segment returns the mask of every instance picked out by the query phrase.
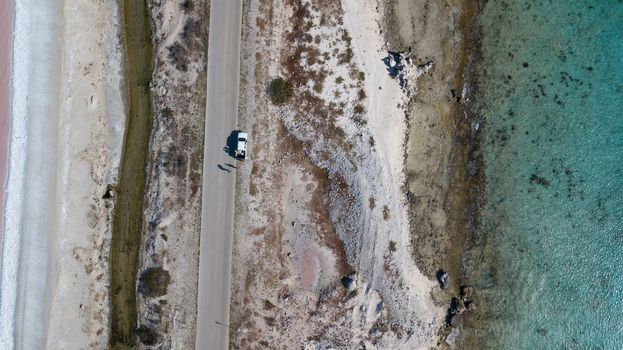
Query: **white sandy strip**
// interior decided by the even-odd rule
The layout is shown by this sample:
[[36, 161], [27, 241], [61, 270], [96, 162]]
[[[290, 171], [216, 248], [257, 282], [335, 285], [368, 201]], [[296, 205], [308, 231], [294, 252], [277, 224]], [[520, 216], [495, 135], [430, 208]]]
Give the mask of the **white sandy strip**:
[[53, 217], [54, 207], [49, 198], [53, 198], [55, 193], [56, 132], [57, 128], [55, 115], [58, 110], [56, 91], [59, 74], [58, 58], [60, 51], [58, 39], [58, 22], [59, 14], [58, 1], [45, 1], [25, 0], [15, 2], [15, 26], [13, 54], [12, 97], [12, 125], [9, 150], [9, 172], [7, 188], [7, 201], [4, 215], [6, 224], [3, 252], [3, 262], [0, 319], [0, 341], [4, 349], [20, 348], [31, 349], [43, 348], [42, 336], [45, 326], [45, 307], [47, 278], [48, 238], [50, 228], [54, 227]]
[[[399, 271], [404, 283], [402, 289], [391, 288], [384, 293], [385, 303], [394, 304], [396, 315], [405, 324], [419, 324], [412, 335], [396, 342], [386, 339], [385, 348], [426, 349], [436, 346], [435, 332], [445, 310], [434, 306], [429, 293], [434, 284], [419, 271], [410, 254], [408, 213], [400, 187], [404, 183], [403, 160], [404, 149], [403, 144], [406, 127], [404, 116], [404, 108], [408, 99], [396, 80], [389, 77], [382, 59], [387, 55], [380, 32], [378, 6], [376, 0], [343, 0], [344, 22], [352, 36], [352, 43], [358, 65], [369, 75], [365, 80], [366, 90], [369, 94], [366, 107], [369, 127], [375, 139], [380, 164], [373, 168], [382, 169], [379, 173], [365, 174], [361, 180], [364, 190], [386, 200], [391, 213], [389, 220], [383, 220], [377, 216], [370, 217], [369, 232], [377, 232], [375, 242], [366, 242], [365, 246], [372, 244], [374, 248], [363, 249], [370, 252], [369, 260], [374, 262], [374, 279], [370, 284], [379, 290], [386, 288], [384, 260], [377, 257], [380, 253], [386, 251], [389, 238], [397, 243], [397, 250], [394, 254], [392, 264]], [[371, 305], [376, 305], [377, 299], [372, 294], [369, 301]], [[369, 183], [367, 179], [375, 179], [375, 183]], [[375, 320], [368, 314], [368, 322]], [[374, 306], [367, 309], [374, 310]]]
[[114, 184], [120, 157], [125, 121], [125, 112], [123, 108], [121, 82], [121, 54], [118, 33], [119, 20], [116, 0], [97, 0], [93, 1], [65, 1], [63, 5], [63, 30], [62, 75], [60, 81], [60, 102], [58, 117], [58, 188], [56, 201], [58, 210], [56, 240], [50, 242], [49, 272], [52, 279], [48, 287], [50, 292], [48, 325], [46, 332], [46, 349], [105, 348], [107, 343], [109, 267], [108, 263], [110, 236], [108, 216], [111, 203], [102, 199], [108, 184]]
[[104, 348], [107, 340], [108, 253], [109, 231], [109, 209], [102, 199], [107, 184], [114, 183], [118, 168], [125, 123], [121, 83], [122, 72], [118, 28], [118, 8], [114, 0], [80, 2], [56, 0], [24, 0], [16, 3], [13, 73], [12, 128], [10, 137], [5, 239], [4, 243], [0, 319], [0, 349], [44, 349]]

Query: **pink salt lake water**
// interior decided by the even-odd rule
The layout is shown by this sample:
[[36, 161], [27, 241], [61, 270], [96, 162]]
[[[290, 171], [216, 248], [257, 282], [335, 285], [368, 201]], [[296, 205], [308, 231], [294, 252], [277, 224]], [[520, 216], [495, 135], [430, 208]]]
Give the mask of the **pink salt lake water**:
[[13, 11], [12, 0], [0, 0], [0, 247], [2, 247], [2, 233], [4, 230], [4, 208], [6, 180], [8, 161], [7, 147], [10, 124], [10, 75], [12, 50], [12, 29]]

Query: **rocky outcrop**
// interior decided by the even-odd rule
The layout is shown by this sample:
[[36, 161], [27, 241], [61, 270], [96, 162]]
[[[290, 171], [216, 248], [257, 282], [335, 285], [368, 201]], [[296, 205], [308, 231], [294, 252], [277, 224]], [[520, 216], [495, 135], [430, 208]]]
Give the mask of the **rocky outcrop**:
[[433, 62], [429, 61], [421, 64], [416, 64], [412, 58], [411, 58], [409, 53], [399, 52], [393, 52], [389, 51], [387, 56], [383, 60], [386, 66], [389, 75], [395, 77], [398, 81], [403, 91], [409, 96], [415, 95], [415, 83], [418, 77], [424, 73], [428, 72], [433, 67]]
[[476, 295], [474, 287], [470, 286], [461, 286], [459, 296], [451, 298], [450, 306], [446, 318], [446, 325], [451, 328], [451, 332], [447, 335], [445, 340], [448, 345], [455, 346], [463, 326], [464, 318], [467, 312], [472, 311], [476, 309], [476, 305], [475, 301]]
[[461, 286], [459, 295], [460, 299], [464, 304], [468, 311], [469, 310], [474, 310], [476, 309], [476, 305], [475, 300], [476, 296], [474, 287], [468, 286]]
[[343, 277], [341, 281], [344, 288], [345, 288], [350, 292], [354, 292], [357, 288], [356, 275], [354, 274], [350, 274], [348, 275]]
[[446, 290], [449, 284], [449, 276], [447, 272], [442, 269], [441, 269], [437, 272], [436, 276], [441, 288]]

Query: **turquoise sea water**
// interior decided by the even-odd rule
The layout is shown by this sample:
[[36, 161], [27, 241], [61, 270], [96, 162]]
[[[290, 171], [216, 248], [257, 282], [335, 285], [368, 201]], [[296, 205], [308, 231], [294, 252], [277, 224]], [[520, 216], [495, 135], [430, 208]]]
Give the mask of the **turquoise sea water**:
[[479, 67], [479, 87], [474, 97], [475, 111], [485, 117], [483, 148], [486, 182], [479, 229], [465, 258], [467, 282], [477, 287], [479, 299], [478, 311], [471, 317], [469, 333], [482, 349], [623, 349], [623, 2], [614, 0], [503, 1], [489, 0], [480, 19], [482, 28], [482, 60]]

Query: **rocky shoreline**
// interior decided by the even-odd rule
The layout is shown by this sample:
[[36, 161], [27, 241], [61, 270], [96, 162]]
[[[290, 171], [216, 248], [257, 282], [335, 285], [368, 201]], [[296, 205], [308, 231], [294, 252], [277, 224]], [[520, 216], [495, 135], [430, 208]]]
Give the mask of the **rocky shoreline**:
[[418, 79], [416, 96], [412, 99], [407, 116], [409, 124], [407, 139], [408, 149], [405, 158], [407, 176], [406, 195], [409, 205], [413, 254], [419, 268], [431, 279], [437, 279], [439, 286], [433, 293], [434, 302], [448, 307], [446, 325], [439, 330], [439, 346], [456, 345], [467, 312], [477, 306], [473, 287], [463, 285], [464, 274], [463, 257], [465, 245], [477, 227], [480, 207], [484, 172], [482, 156], [480, 152], [480, 140], [483, 123], [472, 112], [469, 98], [476, 87], [475, 67], [479, 60], [480, 46], [477, 19], [482, 6], [481, 2], [456, 1], [449, 4], [432, 3], [424, 1], [389, 0], [384, 10], [384, 34], [390, 50], [405, 52], [418, 64], [433, 63], [433, 69]]

